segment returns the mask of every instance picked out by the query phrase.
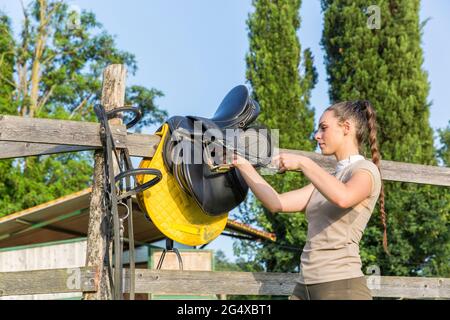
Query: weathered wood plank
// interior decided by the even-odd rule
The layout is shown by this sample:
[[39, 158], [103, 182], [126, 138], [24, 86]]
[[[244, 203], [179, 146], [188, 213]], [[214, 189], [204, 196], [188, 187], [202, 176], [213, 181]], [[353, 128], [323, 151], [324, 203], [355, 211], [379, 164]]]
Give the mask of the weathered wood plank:
[[[88, 123], [48, 119], [38, 119], [9, 116], [0, 116], [0, 159], [44, 154], [79, 151], [97, 149], [101, 147], [98, 123]], [[382, 176], [383, 180], [435, 185], [444, 186], [450, 186], [450, 168], [382, 160], [381, 165]], [[159, 135], [127, 134], [124, 126], [115, 126], [113, 131], [116, 138], [118, 147], [128, 147], [131, 156], [144, 157], [152, 157], [160, 140]], [[324, 156], [318, 153], [298, 150], [281, 149], [281, 151], [290, 152], [303, 155], [310, 158], [331, 173], [337, 164], [334, 156]]]
[[[0, 141], [0, 159], [4, 159], [53, 154], [71, 152], [75, 152], [100, 149], [100, 146], [95, 145], [91, 146], [86, 145], [82, 146], [58, 144], [37, 143], [29, 142]], [[160, 137], [156, 135], [138, 134], [128, 134], [126, 137], [126, 145], [128, 148], [131, 156], [142, 157], [152, 157], [160, 140]]]
[[0, 159], [18, 158], [23, 157], [54, 154], [70, 152], [76, 152], [81, 151], [92, 150], [97, 149], [97, 147], [79, 146], [68, 145], [48, 144], [44, 144], [25, 142], [8, 142], [0, 141]]
[[435, 298], [450, 299], [450, 279], [446, 278], [418, 277], [406, 277], [382, 276], [378, 279], [376, 278], [367, 277], [368, 288], [371, 289], [373, 296], [384, 297], [395, 297], [419, 299], [424, 298]]
[[[401, 162], [382, 160], [381, 163], [381, 171], [383, 180], [414, 183], [435, 185], [444, 186], [450, 186], [450, 168], [446, 167], [433, 166]], [[332, 156], [324, 156], [320, 154], [312, 152], [286, 149], [280, 149], [281, 152], [289, 152], [303, 155], [315, 161], [322, 167], [331, 173], [334, 172], [336, 165], [336, 159]]]
[[[96, 147], [100, 147], [99, 123], [50, 119], [32, 118], [4, 115], [0, 115], [0, 141], [25, 142], [56, 144]], [[113, 125], [111, 129], [118, 147], [124, 147], [126, 144], [126, 127], [122, 125]]]
[[159, 135], [139, 134], [128, 134], [126, 138], [126, 144], [129, 150], [130, 156], [143, 157], [152, 157], [154, 154], [159, 143], [161, 139]]
[[[298, 276], [296, 273], [264, 273], [193, 271], [152, 270], [143, 269], [136, 269], [136, 293], [172, 294], [222, 294], [245, 295], [283, 295], [287, 296], [291, 294]], [[0, 296], [51, 293], [77, 292], [84, 291], [96, 292], [98, 286], [98, 273], [94, 267], [86, 268], [61, 269], [0, 273]], [[416, 277], [366, 276], [367, 284], [374, 297], [385, 297], [419, 299], [427, 298], [450, 299], [450, 279], [446, 278]], [[126, 268], [124, 288], [125, 292], [129, 292], [129, 272]]]
[[[142, 293], [169, 294], [222, 294], [245, 295], [291, 295], [299, 274], [293, 273], [266, 273], [228, 272], [186, 271], [158, 270], [136, 269], [136, 292]], [[379, 277], [365, 276], [374, 297], [393, 297], [418, 299], [423, 298], [450, 298], [450, 279], [444, 278], [404, 277], [395, 277], [383, 276]], [[124, 290], [128, 291], [129, 275], [126, 269]]]
[[[244, 295], [248, 294], [265, 295], [277, 294], [278, 295], [290, 295], [298, 275], [287, 273], [266, 273], [226, 272], [194, 271], [151, 270], [142, 269], [136, 269], [136, 293], [175, 294], [227, 294]], [[126, 292], [128, 291], [129, 275], [126, 271], [124, 288]]]
[[96, 268], [91, 267], [89, 268], [74, 268], [56, 269], [29, 271], [13, 272], [4, 272], [0, 273], [0, 296], [8, 296], [34, 294], [63, 293], [74, 292], [96, 292], [98, 283], [97, 278], [98, 273]]

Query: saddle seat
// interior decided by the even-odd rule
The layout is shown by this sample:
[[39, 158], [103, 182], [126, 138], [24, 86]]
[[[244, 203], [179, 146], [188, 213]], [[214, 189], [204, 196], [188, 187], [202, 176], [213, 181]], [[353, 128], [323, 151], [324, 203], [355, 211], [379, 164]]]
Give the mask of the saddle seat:
[[[248, 192], [248, 186], [238, 170], [232, 168], [226, 172], [213, 172], [210, 167], [204, 160], [204, 155], [212, 150], [207, 148], [204, 135], [213, 132], [221, 139], [226, 135], [226, 129], [240, 129], [244, 130], [256, 119], [260, 112], [260, 108], [257, 102], [251, 98], [247, 87], [242, 84], [233, 88], [223, 99], [212, 118], [206, 118], [195, 116], [176, 116], [169, 118], [167, 122], [171, 135], [164, 143], [163, 157], [169, 171], [173, 173], [181, 188], [187, 193], [191, 195], [207, 215], [220, 215], [231, 210], [244, 201]], [[210, 142], [213, 137], [208, 137]], [[198, 159], [200, 154], [202, 159]]]

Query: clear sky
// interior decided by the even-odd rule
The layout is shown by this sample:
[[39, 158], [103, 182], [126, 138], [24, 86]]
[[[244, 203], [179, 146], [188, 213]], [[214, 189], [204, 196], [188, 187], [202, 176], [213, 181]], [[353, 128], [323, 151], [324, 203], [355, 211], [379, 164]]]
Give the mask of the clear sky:
[[[212, 115], [223, 97], [236, 84], [246, 84], [245, 75], [245, 55], [248, 51], [248, 44], [246, 20], [252, 9], [251, 0], [105, 0], [73, 0], [68, 2], [80, 8], [94, 12], [109, 33], [116, 35], [116, 41], [119, 48], [135, 54], [139, 69], [135, 76], [129, 76], [128, 83], [154, 87], [164, 92], [165, 96], [156, 100], [159, 107], [167, 110], [170, 115], [194, 114], [207, 117]], [[433, 129], [446, 127], [450, 118], [450, 91], [448, 77], [450, 73], [450, 44], [448, 40], [450, 29], [450, 0], [423, 0], [420, 15], [421, 20], [431, 17], [425, 28], [422, 41], [425, 56], [424, 69], [428, 71], [431, 85], [429, 100], [433, 102], [431, 109], [430, 124]], [[315, 58], [315, 64], [319, 74], [319, 81], [312, 93], [312, 105], [316, 110], [316, 122], [329, 103], [323, 53], [320, 43], [322, 28], [322, 16], [319, 0], [303, 0], [301, 11], [302, 22], [299, 37], [303, 48], [311, 48]], [[20, 0], [0, 0], [0, 9], [8, 14], [13, 20], [13, 26], [16, 33], [20, 30], [21, 16]], [[228, 257], [232, 258], [231, 239], [221, 236], [206, 248], [222, 248]], [[157, 128], [153, 127], [144, 132], [151, 133]], [[440, 146], [436, 138], [435, 145]]]

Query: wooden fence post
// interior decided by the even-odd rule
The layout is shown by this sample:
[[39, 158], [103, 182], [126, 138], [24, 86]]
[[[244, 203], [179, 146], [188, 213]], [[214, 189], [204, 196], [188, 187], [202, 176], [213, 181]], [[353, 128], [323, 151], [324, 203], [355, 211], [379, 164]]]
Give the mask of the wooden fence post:
[[[112, 243], [108, 243], [106, 234], [111, 227], [107, 221], [105, 209], [103, 205], [104, 201], [104, 188], [103, 184], [104, 178], [104, 159], [102, 150], [96, 150], [94, 157], [95, 163], [93, 184], [90, 202], [90, 213], [87, 240], [87, 249], [86, 266], [89, 267], [93, 266], [98, 267], [99, 272], [98, 277], [98, 291], [93, 293], [85, 292], [82, 297], [86, 300], [104, 300], [111, 299], [110, 276], [105, 265], [105, 259], [108, 249], [110, 260], [112, 259], [111, 253]], [[115, 64], [109, 66], [104, 70], [101, 102], [107, 111], [124, 105], [125, 91], [126, 69], [124, 65]], [[121, 124], [121, 119], [113, 119], [109, 121], [110, 125]]]

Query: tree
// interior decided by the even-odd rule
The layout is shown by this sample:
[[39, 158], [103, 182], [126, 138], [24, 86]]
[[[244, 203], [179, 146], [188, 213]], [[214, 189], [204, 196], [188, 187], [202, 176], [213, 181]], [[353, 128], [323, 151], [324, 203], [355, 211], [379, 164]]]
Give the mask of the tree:
[[[14, 81], [13, 77], [15, 60], [14, 51], [14, 42], [11, 31], [10, 20], [4, 13], [0, 12], [0, 114], [15, 114], [16, 107], [11, 103], [14, 90]], [[0, 202], [0, 216], [2, 211], [10, 211], [14, 208], [14, 204], [11, 203], [9, 195], [11, 191], [7, 190], [11, 187], [7, 184], [9, 172], [13, 169], [13, 160], [6, 160], [4, 161], [0, 161], [0, 192], [3, 198]]]
[[242, 271], [241, 269], [236, 263], [230, 262], [223, 251], [219, 249], [215, 252], [214, 257], [214, 261], [215, 271]]
[[[369, 9], [374, 1], [360, 0], [322, 0], [322, 7], [324, 14], [324, 27], [322, 43], [326, 53], [326, 66], [328, 77], [330, 99], [332, 103], [343, 100], [364, 99], [371, 101], [376, 111], [379, 125], [379, 143], [382, 159], [431, 165], [437, 165], [436, 152], [433, 145], [433, 131], [429, 124], [430, 104], [427, 100], [429, 89], [427, 74], [423, 69], [423, 53], [420, 44], [424, 23], [419, 24], [419, 13], [420, 1], [377, 1], [378, 5]], [[421, 275], [446, 276], [450, 275], [450, 229], [449, 224], [450, 194], [446, 188], [442, 187], [385, 181], [386, 206], [389, 246], [392, 257], [385, 256], [381, 245], [382, 228], [377, 207], [361, 241], [361, 255], [364, 266], [375, 264], [380, 265], [382, 275], [414, 276]], [[380, 14], [380, 28], [369, 28], [367, 22], [374, 17], [377, 9]], [[365, 156], [371, 158], [370, 153]]]
[[[255, 10], [248, 19], [250, 49], [246, 57], [247, 67], [247, 78], [253, 90], [254, 97], [263, 108], [258, 121], [272, 129], [279, 129], [279, 147], [314, 151], [313, 131], [314, 127], [314, 109], [309, 107], [310, 93], [316, 82], [317, 74], [313, 65], [313, 58], [309, 48], [302, 52], [297, 34], [300, 24], [299, 10], [301, 1], [297, 0], [281, 1], [253, 0]], [[268, 271], [292, 271], [299, 265], [301, 249], [305, 243], [306, 233], [306, 221], [303, 214], [273, 215], [269, 212], [253, 197], [241, 207], [241, 218], [244, 222], [261, 226], [277, 235], [277, 243], [265, 242], [260, 243], [243, 241], [234, 244], [236, 255], [246, 254], [249, 260], [248, 271], [259, 271], [263, 268]], [[279, 192], [283, 192], [299, 188], [307, 183], [306, 179], [297, 173], [287, 173], [282, 176], [265, 176], [266, 180]]]
[[450, 121], [445, 129], [438, 129], [439, 136], [440, 138], [440, 142], [442, 146], [438, 151], [438, 156], [443, 162], [446, 167], [450, 166]]
[[[92, 13], [84, 11], [80, 13], [70, 10], [70, 6], [63, 0], [35, 0], [23, 9], [24, 18], [22, 30], [18, 39], [13, 42], [8, 27], [7, 19], [2, 19], [2, 31], [0, 35], [0, 46], [3, 55], [15, 60], [12, 80], [7, 83], [14, 88], [11, 95], [0, 92], [1, 97], [11, 114], [32, 117], [53, 118], [97, 122], [93, 109], [94, 105], [100, 103], [102, 72], [107, 65], [114, 63], [124, 64], [133, 75], [137, 70], [136, 60], [131, 53], [117, 49], [113, 36], [109, 35]], [[0, 188], [3, 192], [0, 201], [0, 216], [68, 194], [89, 186], [92, 175], [92, 152], [73, 153], [48, 156], [30, 157], [14, 161], [9, 160], [1, 161], [0, 171]], [[127, 89], [126, 103], [140, 106], [144, 116], [137, 128], [138, 132], [145, 125], [161, 122], [167, 114], [156, 107], [153, 99], [163, 95], [160, 91], [139, 86], [132, 86]]]
[[8, 17], [0, 11], [0, 114], [14, 114], [15, 106], [10, 103], [14, 89], [13, 78], [13, 72], [15, 59], [14, 58], [14, 41], [11, 33], [10, 22]]

